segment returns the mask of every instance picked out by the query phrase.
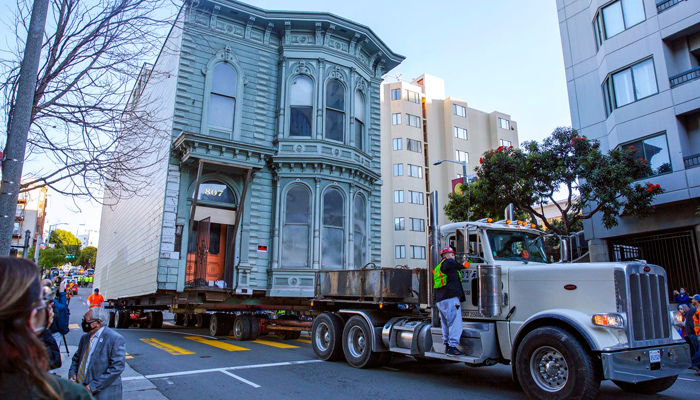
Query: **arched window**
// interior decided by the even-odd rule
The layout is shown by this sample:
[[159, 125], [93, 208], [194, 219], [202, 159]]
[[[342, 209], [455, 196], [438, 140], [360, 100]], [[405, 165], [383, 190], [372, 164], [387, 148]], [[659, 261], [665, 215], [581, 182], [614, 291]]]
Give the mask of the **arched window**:
[[367, 249], [366, 218], [366, 203], [364, 197], [361, 195], [356, 195], [354, 202], [353, 232], [354, 254], [354, 264], [356, 268], [362, 267], [367, 261], [366, 253]]
[[359, 91], [355, 91], [355, 96], [355, 145], [358, 149], [363, 150], [364, 148], [365, 124], [365, 103], [363, 94]]
[[233, 131], [234, 124], [237, 86], [238, 75], [235, 69], [230, 65], [226, 63], [219, 63], [214, 68], [212, 74], [212, 79], [211, 90], [209, 99], [208, 122], [210, 128], [231, 132]]
[[334, 79], [329, 81], [326, 88], [326, 115], [325, 138], [341, 142], [344, 142], [345, 110], [344, 88], [340, 81]]
[[201, 205], [205, 204], [211, 207], [222, 207], [226, 208], [235, 207], [237, 204], [236, 198], [234, 193], [229, 186], [222, 182], [215, 180], [209, 180], [200, 184], [198, 194], [198, 203]]
[[313, 108], [312, 104], [313, 96], [313, 81], [307, 76], [303, 75], [299, 75], [293, 78], [290, 89], [290, 126], [289, 135], [294, 136], [311, 137], [312, 123]]
[[309, 267], [309, 251], [311, 212], [310, 193], [308, 189], [301, 185], [294, 185], [287, 193], [285, 200], [285, 213], [283, 230], [282, 235], [282, 267]]
[[323, 253], [322, 256], [322, 267], [328, 269], [338, 269], [343, 267], [344, 254], [345, 232], [344, 234], [345, 217], [343, 201], [343, 197], [339, 191], [335, 189], [328, 189], [323, 196], [323, 221], [322, 244]]

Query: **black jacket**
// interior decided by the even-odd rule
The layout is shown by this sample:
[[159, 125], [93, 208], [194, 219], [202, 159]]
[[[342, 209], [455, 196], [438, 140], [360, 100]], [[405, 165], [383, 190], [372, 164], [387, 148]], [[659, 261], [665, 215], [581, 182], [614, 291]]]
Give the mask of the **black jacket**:
[[54, 369], [62, 367], [62, 362], [60, 352], [58, 345], [52, 335], [48, 329], [41, 334], [40, 339], [48, 351], [49, 369]]
[[461, 303], [467, 300], [466, 299], [459, 276], [459, 270], [467, 269], [464, 266], [453, 259], [445, 259], [442, 263], [441, 269], [442, 273], [446, 275], [446, 285], [440, 288], [436, 289], [435, 294], [436, 298], [436, 302], [455, 297], [459, 298]]

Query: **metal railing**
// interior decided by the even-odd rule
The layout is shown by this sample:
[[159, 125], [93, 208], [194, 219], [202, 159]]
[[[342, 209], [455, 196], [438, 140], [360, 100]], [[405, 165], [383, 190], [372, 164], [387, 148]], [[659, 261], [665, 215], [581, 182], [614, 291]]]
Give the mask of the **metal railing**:
[[700, 67], [696, 67], [680, 74], [675, 75], [669, 78], [670, 80], [670, 84], [671, 88], [690, 81], [700, 78]]
[[681, 2], [687, 0], [663, 0], [656, 3], [657, 11], [657, 13], [661, 13], [676, 5]]
[[684, 158], [684, 165], [686, 169], [700, 167], [700, 154], [697, 154], [685, 157]]

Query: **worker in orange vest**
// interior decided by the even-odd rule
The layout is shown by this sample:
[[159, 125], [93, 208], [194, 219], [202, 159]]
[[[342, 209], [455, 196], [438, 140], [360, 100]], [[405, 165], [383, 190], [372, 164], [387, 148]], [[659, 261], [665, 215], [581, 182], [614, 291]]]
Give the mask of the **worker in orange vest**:
[[91, 308], [96, 307], [102, 307], [104, 300], [103, 295], [99, 294], [99, 290], [100, 289], [96, 288], [94, 290], [94, 294], [90, 295], [88, 298], [89, 307]]

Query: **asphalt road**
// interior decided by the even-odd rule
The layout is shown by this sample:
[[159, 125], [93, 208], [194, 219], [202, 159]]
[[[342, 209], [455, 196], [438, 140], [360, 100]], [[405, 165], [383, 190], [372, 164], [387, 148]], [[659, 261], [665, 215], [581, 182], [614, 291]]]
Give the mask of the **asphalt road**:
[[[315, 358], [308, 335], [296, 340], [284, 340], [276, 336], [262, 336], [252, 342], [239, 342], [226, 337], [212, 338], [205, 329], [176, 327], [167, 320], [164, 328], [159, 330], [135, 329], [121, 329], [117, 331], [126, 338], [128, 372], [123, 375], [124, 399], [171, 399], [176, 400], [257, 398], [280, 399], [435, 399], [453, 398], [494, 399], [525, 399], [524, 394], [512, 383], [510, 366], [471, 368], [459, 363], [428, 362], [420, 363], [409, 357], [397, 355], [385, 367], [367, 370], [354, 369], [344, 362], [321, 362]], [[700, 391], [700, 379], [689, 370], [684, 372], [672, 388], [656, 396], [644, 396], [645, 399], [694, 399]], [[81, 288], [79, 295], [73, 298], [70, 305], [72, 330], [66, 337], [72, 355], [82, 333], [79, 328], [80, 320], [87, 309], [86, 300], [92, 289]], [[624, 392], [610, 382], [603, 382], [599, 399], [637, 399], [641, 396]]]

